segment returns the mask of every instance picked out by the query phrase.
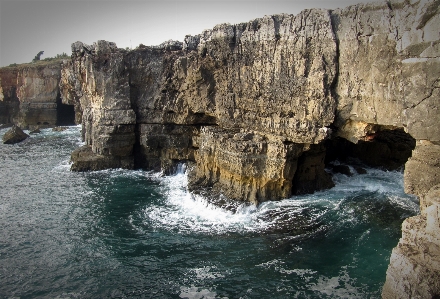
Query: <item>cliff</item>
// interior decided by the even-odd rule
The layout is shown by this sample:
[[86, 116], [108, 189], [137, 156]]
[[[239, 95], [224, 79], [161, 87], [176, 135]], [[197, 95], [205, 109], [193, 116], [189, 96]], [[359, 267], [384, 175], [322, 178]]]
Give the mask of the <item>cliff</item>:
[[19, 65], [11, 67], [0, 68], [0, 83], [3, 96], [0, 96], [0, 124], [13, 123], [23, 128], [32, 129], [38, 127], [49, 127], [57, 125], [69, 124], [73, 124], [72, 117], [68, 115], [74, 110], [67, 108], [61, 102], [59, 83], [61, 76], [61, 66], [62, 60], [55, 60], [50, 62], [42, 61], [36, 63]]
[[440, 186], [440, 146], [424, 141], [418, 143], [410, 160], [407, 162], [404, 175], [406, 192], [415, 194], [420, 198], [421, 215], [406, 219], [402, 225], [402, 237], [397, 246], [393, 249], [387, 274], [387, 279], [383, 289], [383, 298], [437, 298], [440, 293]]
[[[183, 42], [169, 41], [155, 47], [140, 46], [132, 51], [117, 48], [114, 43], [102, 41], [89, 45], [79, 42], [72, 44], [72, 59], [64, 61], [61, 68], [59, 85], [62, 102], [75, 108], [75, 121], [82, 124], [82, 132], [86, 145], [72, 153], [72, 170], [81, 171], [111, 168], [143, 168], [170, 173], [179, 161], [189, 164], [189, 190], [203, 194], [222, 205], [225, 198], [258, 203], [267, 200], [274, 200], [332, 187], [333, 183], [325, 168], [332, 159], [354, 156], [371, 165], [393, 169], [405, 166], [405, 190], [420, 197], [421, 215], [407, 219], [403, 225], [402, 239], [393, 251], [383, 292], [383, 298], [435, 298], [440, 295], [439, 191], [440, 177], [440, 117], [439, 110], [440, 72], [440, 2], [433, 0], [394, 0], [357, 5], [331, 11], [322, 9], [306, 10], [295, 16], [284, 14], [265, 17], [237, 25], [221, 24], [196, 36], [187, 36]], [[29, 123], [31, 107], [42, 108], [39, 103], [47, 103], [50, 111], [56, 87], [51, 83], [35, 92], [32, 86], [42, 86], [37, 79], [44, 76], [45, 70], [24, 70], [1, 75], [4, 103], [10, 111], [21, 111], [22, 123]], [[0, 117], [11, 118], [12, 113], [1, 112]], [[17, 93], [12, 92], [15, 80]]]
[[18, 70], [14, 68], [10, 68], [6, 70], [6, 68], [0, 68], [0, 82], [1, 86], [0, 93], [1, 91], [0, 100], [0, 123], [5, 124], [10, 123], [14, 123], [14, 118], [17, 118], [18, 112], [19, 102], [16, 93], [17, 82], [17, 78]]
[[130, 168], [139, 167], [170, 172], [177, 161], [186, 161], [189, 165], [189, 190], [202, 193], [219, 204], [223, 204], [223, 197], [257, 203], [331, 187], [332, 182], [324, 164], [330, 159], [352, 155], [371, 165], [395, 169], [405, 164], [405, 187], [407, 192], [417, 195], [421, 199], [422, 214], [404, 221], [402, 239], [393, 251], [383, 292], [383, 298], [434, 298], [440, 295], [439, 232], [439, 151], [440, 133], [439, 94], [440, 60], [439, 29], [439, 1], [410, 1], [396, 0], [357, 5], [332, 11], [315, 9], [302, 11], [299, 15], [274, 15], [237, 25], [221, 24], [196, 36], [187, 36], [183, 43], [169, 41], [157, 47], [140, 46], [132, 51], [119, 50], [115, 44], [101, 41], [91, 46], [78, 42], [72, 45], [72, 61], [64, 64], [61, 81], [63, 100], [73, 104], [82, 112], [83, 135], [87, 145], [72, 154], [74, 171], [118, 167]]
[[[155, 48], [142, 47], [129, 52], [117, 48], [114, 44], [101, 41], [92, 46], [76, 43], [72, 45], [72, 62], [64, 68], [61, 86], [63, 97], [82, 105], [85, 140], [91, 151], [102, 159], [115, 159], [111, 164], [126, 167], [142, 167], [167, 171], [176, 161], [185, 160], [195, 162], [190, 177], [190, 188], [196, 192], [209, 187], [218, 195], [222, 193], [233, 199], [257, 202], [291, 196], [293, 180], [302, 153], [312, 147], [321, 151], [321, 159], [313, 159], [319, 165], [310, 165], [315, 175], [309, 177], [305, 192], [332, 186], [331, 180], [324, 170], [324, 148], [318, 145], [330, 135], [336, 103], [330, 91], [335, 82], [337, 51], [329, 12], [325, 10], [309, 10], [297, 16], [285, 15], [267, 17], [239, 25], [222, 24], [195, 37], [188, 36], [183, 44], [169, 42]], [[75, 159], [73, 169], [87, 169], [85, 159], [97, 160], [95, 156], [82, 155], [83, 159]]]

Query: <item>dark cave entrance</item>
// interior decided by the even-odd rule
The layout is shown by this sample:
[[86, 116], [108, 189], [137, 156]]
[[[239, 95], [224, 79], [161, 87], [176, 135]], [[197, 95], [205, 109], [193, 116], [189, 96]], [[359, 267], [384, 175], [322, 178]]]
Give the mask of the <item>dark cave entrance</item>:
[[406, 163], [411, 156], [416, 144], [415, 139], [401, 129], [382, 129], [378, 126], [374, 134], [369, 136], [355, 144], [343, 138], [338, 137], [327, 140], [323, 143], [315, 145], [311, 145], [309, 150], [302, 153], [300, 157], [296, 160], [295, 172], [292, 182], [291, 195], [309, 194], [321, 190], [332, 188], [334, 185], [332, 178], [332, 174], [341, 173], [350, 176], [356, 173], [361, 174], [366, 173], [365, 166], [386, 170], [403, 170]]
[[337, 160], [345, 164], [349, 164], [356, 159], [368, 166], [388, 170], [403, 170], [405, 164], [411, 156], [417, 141], [402, 129], [396, 129], [392, 130], [379, 128], [374, 134], [368, 136], [367, 140], [360, 140], [355, 144], [343, 138], [339, 137], [326, 141], [326, 155], [325, 164], [329, 167], [331, 162]]
[[332, 188], [334, 185], [331, 176], [324, 168], [324, 163], [326, 155], [326, 149], [323, 143], [315, 145], [311, 145], [309, 150], [301, 154], [297, 161], [296, 170], [292, 182], [292, 189], [291, 191], [292, 195], [310, 194], [316, 191]]
[[75, 110], [73, 105], [69, 105], [63, 104], [60, 97], [58, 97], [57, 102], [57, 120], [56, 125], [59, 126], [66, 126], [75, 125]]

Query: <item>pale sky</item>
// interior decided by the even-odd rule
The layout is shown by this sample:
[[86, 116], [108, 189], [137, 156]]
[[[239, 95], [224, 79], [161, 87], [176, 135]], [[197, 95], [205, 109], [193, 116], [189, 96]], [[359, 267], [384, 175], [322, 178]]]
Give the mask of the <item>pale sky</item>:
[[178, 0], [115, 1], [93, 0], [84, 1], [75, 0], [0, 0], [0, 66], [6, 66], [12, 63], [21, 63], [30, 62], [39, 51], [44, 51], [41, 59], [63, 53], [71, 54], [71, 43], [81, 41], [87, 44], [91, 44], [101, 39], [114, 42], [121, 48], [135, 48], [141, 43], [145, 45], [157, 45], [170, 39], [182, 41], [186, 35], [195, 35], [200, 33], [204, 30], [213, 28], [216, 24], [227, 23], [236, 24], [249, 21], [263, 16], [281, 13], [296, 14], [306, 8], [340, 8], [366, 1], [364, 0], [301, 0], [297, 1], [273, 0], [260, 1], [242, 0], [200, 0], [196, 1]]

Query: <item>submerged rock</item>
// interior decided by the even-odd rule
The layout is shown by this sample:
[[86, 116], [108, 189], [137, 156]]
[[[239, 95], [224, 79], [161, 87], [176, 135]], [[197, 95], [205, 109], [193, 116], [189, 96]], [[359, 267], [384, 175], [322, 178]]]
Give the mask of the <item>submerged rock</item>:
[[25, 133], [24, 133], [22, 129], [17, 126], [14, 125], [11, 129], [7, 131], [3, 137], [3, 143], [6, 144], [13, 144], [18, 143], [28, 138], [30, 136]]
[[67, 130], [67, 128], [65, 127], [54, 127], [52, 130], [52, 131], [57, 132], [61, 132]]
[[366, 174], [367, 172], [367, 170], [362, 167], [358, 166], [354, 166], [354, 168], [358, 174]]
[[36, 128], [36, 129], [30, 132], [30, 134], [37, 134], [41, 133], [40, 129], [38, 128]]
[[348, 176], [352, 176], [353, 175], [351, 171], [349, 166], [345, 165], [331, 165], [331, 168], [333, 172], [343, 174]]

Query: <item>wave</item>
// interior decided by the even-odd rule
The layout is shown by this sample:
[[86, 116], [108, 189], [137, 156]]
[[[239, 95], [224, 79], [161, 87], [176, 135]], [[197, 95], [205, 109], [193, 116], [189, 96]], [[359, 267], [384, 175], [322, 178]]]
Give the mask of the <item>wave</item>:
[[338, 225], [355, 225], [359, 223], [371, 221], [382, 221], [381, 212], [384, 219], [391, 216], [398, 220], [418, 213], [418, 205], [414, 196], [405, 194], [403, 190], [403, 173], [396, 171], [384, 171], [376, 169], [367, 169], [367, 173], [350, 176], [339, 174], [334, 175], [335, 187], [331, 189], [308, 195], [297, 196], [279, 201], [270, 201], [264, 202], [257, 207], [241, 203], [236, 203], [236, 210], [232, 211], [221, 208], [211, 203], [203, 196], [190, 193], [187, 189], [187, 176], [183, 165], [176, 174], [171, 176], [163, 176], [159, 174], [138, 172], [138, 175], [144, 175], [158, 182], [160, 191], [164, 196], [164, 200], [158, 204], [148, 204], [139, 215], [143, 220], [143, 225], [156, 229], [182, 233], [222, 234], [229, 233], [249, 233], [253, 232], [264, 233], [288, 233], [291, 238], [303, 238], [326, 232], [330, 226], [341, 221]]

